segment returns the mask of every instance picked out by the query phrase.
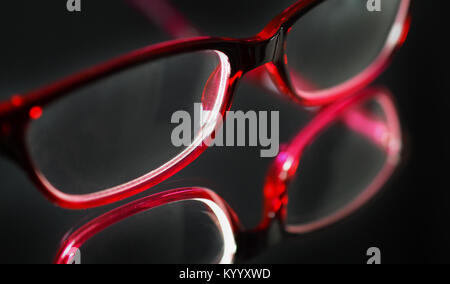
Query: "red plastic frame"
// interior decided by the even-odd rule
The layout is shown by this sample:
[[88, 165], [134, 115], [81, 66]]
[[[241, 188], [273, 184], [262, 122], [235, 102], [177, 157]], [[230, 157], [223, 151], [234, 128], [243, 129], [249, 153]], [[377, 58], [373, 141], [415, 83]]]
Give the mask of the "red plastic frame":
[[[184, 188], [171, 190], [153, 195], [128, 204], [107, 213], [91, 221], [78, 229], [64, 239], [55, 259], [56, 264], [67, 264], [71, 262], [75, 252], [82, 247], [85, 242], [107, 228], [136, 214], [170, 203], [189, 200], [201, 200], [212, 201], [208, 205], [219, 221], [218, 226], [223, 234], [225, 246], [222, 262], [232, 262], [238, 250], [246, 249], [245, 245], [258, 243], [257, 239], [252, 238], [250, 242], [238, 243], [241, 236], [246, 234], [259, 239], [264, 237], [274, 220], [279, 220], [283, 226], [283, 231], [289, 235], [304, 234], [331, 225], [346, 217], [367, 203], [382, 187], [392, 174], [399, 161], [402, 144], [400, 126], [397, 113], [390, 94], [387, 90], [379, 88], [372, 88], [337, 102], [323, 109], [315, 117], [284, 149], [277, 157], [269, 169], [264, 188], [264, 209], [262, 221], [255, 230], [245, 231], [235, 213], [222, 198], [210, 190], [202, 188]], [[294, 226], [285, 225], [288, 196], [288, 187], [294, 175], [298, 174], [298, 166], [305, 148], [314, 142], [316, 137], [338, 120], [342, 120], [346, 125], [386, 151], [387, 157], [385, 165], [369, 186], [344, 207], [329, 216], [311, 223]], [[381, 120], [369, 114], [364, 113], [353, 108], [366, 102], [371, 99], [376, 99], [385, 113], [385, 119]], [[264, 248], [266, 244], [249, 254], [244, 254], [246, 258]]]
[[[82, 209], [106, 205], [126, 198], [141, 192], [169, 178], [194, 160], [207, 148], [203, 142], [198, 141], [175, 158], [153, 171], [142, 177], [128, 183], [92, 194], [78, 195], [65, 194], [53, 186], [34, 165], [26, 146], [26, 133], [28, 124], [34, 119], [38, 119], [47, 105], [65, 96], [68, 92], [117, 72], [145, 62], [183, 53], [207, 50], [215, 50], [221, 57], [222, 67], [229, 67], [229, 77], [216, 84], [223, 86], [223, 92], [220, 99], [216, 98], [219, 113], [224, 117], [226, 112], [231, 106], [233, 95], [239, 81], [244, 74], [259, 67], [264, 67], [279, 90], [295, 101], [306, 106], [327, 104], [365, 87], [378, 75], [387, 64], [393, 53], [403, 42], [406, 37], [409, 25], [408, 12], [410, 0], [403, 0], [391, 35], [378, 59], [362, 73], [344, 84], [314, 95], [306, 93], [296, 92], [292, 86], [284, 61], [284, 43], [289, 29], [295, 22], [299, 18], [324, 0], [300, 0], [287, 9], [273, 20], [256, 36], [245, 39], [202, 37], [167, 42], [146, 47], [94, 67], [42, 88], [23, 95], [14, 95], [11, 100], [0, 103], [0, 149], [26, 170], [31, 179], [50, 201], [62, 207], [72, 209]], [[208, 129], [217, 129], [219, 122], [212, 120], [208, 122]]]

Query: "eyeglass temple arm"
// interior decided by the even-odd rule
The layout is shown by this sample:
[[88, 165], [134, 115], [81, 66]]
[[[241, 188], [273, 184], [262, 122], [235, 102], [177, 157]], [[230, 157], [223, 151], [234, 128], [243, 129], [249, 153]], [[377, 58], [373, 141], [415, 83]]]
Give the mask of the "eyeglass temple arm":
[[369, 113], [361, 110], [353, 109], [345, 113], [342, 117], [342, 121], [348, 128], [364, 137], [382, 149], [387, 150], [388, 145], [387, 144], [391, 135], [391, 134], [385, 122], [375, 117]]
[[131, 5], [148, 18], [148, 19], [156, 24], [169, 35], [174, 38], [195, 37], [200, 36], [200, 32], [191, 24], [189, 20], [184, 17], [181, 12], [176, 9], [168, 0], [123, 0]]

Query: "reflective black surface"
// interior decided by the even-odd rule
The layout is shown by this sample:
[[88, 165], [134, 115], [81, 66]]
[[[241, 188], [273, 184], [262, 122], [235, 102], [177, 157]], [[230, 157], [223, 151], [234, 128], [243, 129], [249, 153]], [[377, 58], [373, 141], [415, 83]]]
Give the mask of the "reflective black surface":
[[[449, 68], [448, 48], [442, 39], [446, 36], [444, 19], [429, 1], [414, 1], [412, 26], [409, 38], [389, 69], [377, 82], [389, 88], [395, 96], [404, 130], [405, 148], [403, 163], [382, 194], [355, 215], [330, 228], [295, 239], [284, 241], [252, 261], [258, 263], [366, 263], [366, 249], [375, 246], [381, 249], [383, 263], [445, 262], [450, 249], [450, 231], [448, 224], [450, 217], [450, 194], [448, 188], [449, 137], [448, 132], [449, 90], [448, 84]], [[65, 1], [22, 1], [3, 2], [0, 23], [2, 41], [0, 52], [1, 71], [0, 80], [0, 99], [6, 99], [13, 93], [26, 91], [116, 55], [150, 44], [169, 39], [143, 17], [120, 1], [83, 1], [83, 12], [72, 15], [65, 10]], [[54, 206], [44, 199], [18, 167], [5, 159], [0, 159], [0, 214], [1, 234], [0, 263], [47, 263], [52, 261], [61, 239], [70, 228], [81, 224], [117, 205], [86, 211], [68, 211]], [[263, 181], [270, 159], [260, 159], [258, 148], [214, 148], [209, 150], [194, 163], [167, 182], [140, 195], [184, 185], [201, 185], [215, 190], [233, 207], [248, 227], [254, 226], [260, 220]], [[199, 9], [195, 6], [205, 4], [214, 5], [212, 1], [182, 1], [182, 8], [205, 32], [217, 27], [219, 35], [240, 36], [257, 33], [271, 17], [283, 9], [284, 1], [275, 1], [282, 7], [266, 7], [258, 1], [227, 1], [227, 9]], [[237, 92], [233, 110], [281, 110], [281, 142], [289, 140], [307, 121], [307, 117], [300, 107], [244, 82]], [[257, 18], [258, 10], [262, 10], [262, 18]]]

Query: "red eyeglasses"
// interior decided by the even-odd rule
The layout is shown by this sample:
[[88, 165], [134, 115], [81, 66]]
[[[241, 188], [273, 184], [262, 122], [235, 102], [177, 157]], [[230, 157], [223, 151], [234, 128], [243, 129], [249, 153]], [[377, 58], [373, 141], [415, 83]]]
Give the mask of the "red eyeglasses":
[[[383, 2], [383, 12], [371, 13], [366, 9], [366, 1], [328, 0], [300, 0], [274, 19], [256, 36], [244, 39], [202, 37], [167, 42], [143, 48], [89, 69], [43, 88], [21, 95], [15, 95], [8, 101], [0, 103], [0, 152], [15, 161], [28, 172], [29, 176], [47, 198], [59, 206], [72, 209], [90, 208], [115, 202], [139, 193], [169, 178], [197, 158], [207, 148], [203, 137], [210, 137], [220, 126], [219, 116], [225, 117], [226, 112], [231, 106], [233, 95], [240, 80], [245, 74], [260, 67], [267, 73], [278, 90], [294, 101], [305, 106], [323, 106], [365, 87], [379, 74], [389, 61], [393, 53], [403, 42], [407, 35], [409, 0], [396, 0]], [[193, 104], [199, 102], [212, 113], [192, 138], [190, 146], [176, 147], [171, 141], [171, 119], [174, 112], [182, 110], [193, 114]]]
[[[273, 162], [268, 172], [264, 189], [264, 209], [262, 221], [256, 229], [248, 231], [244, 230], [236, 214], [222, 198], [212, 191], [204, 188], [181, 188], [152, 195], [116, 209], [97, 218], [78, 229], [65, 238], [55, 260], [58, 264], [71, 263], [81, 250], [81, 263], [227, 263], [244, 261], [256, 256], [283, 235], [292, 236], [308, 233], [328, 226], [346, 217], [368, 202], [382, 187], [393, 172], [398, 162], [401, 149], [401, 132], [395, 107], [388, 90], [372, 88], [339, 101], [323, 109], [315, 117], [283, 150]], [[295, 180], [307, 178], [302, 169], [307, 165], [304, 156], [332, 130], [340, 125], [350, 130], [359, 145], [365, 144], [365, 151], [371, 150], [377, 155], [364, 155], [352, 171], [362, 183], [356, 184], [348, 181], [355, 179], [351, 175], [340, 190], [335, 178], [331, 183], [335, 189], [328, 188], [325, 195], [331, 194], [331, 198], [323, 199], [317, 204], [309, 197], [310, 193], [317, 196], [323, 189], [294, 186]], [[347, 144], [354, 149], [346, 152], [347, 157], [357, 150], [345, 135], [341, 135], [339, 139], [332, 141], [331, 149], [342, 148], [339, 144]], [[305, 212], [302, 202], [313, 202], [315, 208], [308, 208]], [[322, 178], [334, 178], [321, 171]], [[275, 228], [282, 228], [281, 233]], [[278, 223], [280, 227], [273, 226]]]

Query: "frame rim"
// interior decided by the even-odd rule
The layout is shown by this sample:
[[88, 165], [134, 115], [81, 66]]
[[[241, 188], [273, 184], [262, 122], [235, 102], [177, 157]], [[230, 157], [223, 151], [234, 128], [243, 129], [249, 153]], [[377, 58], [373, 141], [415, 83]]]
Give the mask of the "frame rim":
[[231, 261], [233, 260], [237, 249], [235, 235], [239, 231], [241, 226], [230, 206], [218, 195], [214, 192], [208, 189], [200, 187], [184, 187], [158, 193], [145, 197], [112, 210], [88, 222], [70, 234], [65, 236], [62, 242], [54, 260], [54, 264], [67, 264], [71, 262], [73, 255], [77, 249], [81, 248], [87, 241], [106, 229], [118, 223], [136, 215], [159, 207], [175, 203], [189, 201], [197, 201], [202, 202], [211, 209], [217, 219], [221, 219], [212, 207], [212, 204], [216, 205], [226, 220], [220, 220], [223, 222], [227, 221], [228, 228], [219, 222], [217, 226], [223, 233], [228, 235], [224, 241], [228, 247], [227, 255], [226, 259]]
[[[314, 91], [306, 91], [298, 89], [292, 81], [292, 75], [289, 69], [289, 64], [284, 59], [265, 66], [267, 72], [270, 76], [273, 82], [280, 92], [287, 94], [290, 98], [302, 105], [308, 107], [319, 106], [328, 104], [347, 95], [361, 90], [375, 80], [388, 66], [405, 41], [409, 32], [411, 17], [410, 12], [411, 0], [400, 0], [398, 11], [383, 47], [380, 52], [370, 65], [360, 72], [347, 80], [334, 86]], [[277, 19], [276, 17], [275, 22], [270, 28], [272, 29], [276, 27], [285, 29], [284, 33], [288, 40], [289, 36], [288, 31], [302, 15], [302, 6], [288, 8], [280, 17], [283, 21], [278, 27], [276, 23]], [[309, 0], [304, 0], [307, 9], [312, 9], [326, 0], [313, 1]], [[285, 45], [283, 53], [287, 56], [287, 48]], [[264, 31], [260, 34], [267, 35]], [[311, 6], [307, 5], [314, 4]]]

